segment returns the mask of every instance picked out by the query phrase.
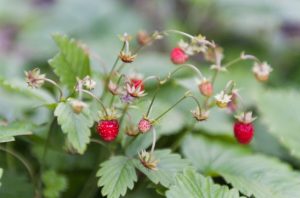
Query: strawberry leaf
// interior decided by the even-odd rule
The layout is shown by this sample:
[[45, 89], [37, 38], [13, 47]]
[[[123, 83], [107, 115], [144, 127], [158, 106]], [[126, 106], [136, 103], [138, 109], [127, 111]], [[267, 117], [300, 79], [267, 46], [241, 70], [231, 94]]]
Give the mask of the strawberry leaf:
[[[300, 121], [299, 117], [300, 107], [299, 99], [300, 97], [300, 93], [295, 91], [274, 91], [269, 90], [268, 92], [263, 92], [257, 96], [257, 100], [258, 108], [261, 114], [262, 121], [269, 129], [268, 131], [278, 139], [282, 145], [286, 147], [290, 151], [291, 155], [295, 157], [300, 158], [300, 144], [299, 146], [300, 136], [299, 130], [300, 128]], [[284, 98], [284, 100], [281, 99]]]
[[42, 175], [42, 179], [45, 186], [43, 193], [46, 198], [55, 198], [60, 197], [60, 194], [67, 189], [67, 182], [66, 177], [62, 176], [63, 175], [58, 174], [53, 170], [49, 170]]
[[166, 149], [164, 150], [158, 150], [154, 152], [154, 158], [158, 160], [158, 164], [157, 166], [158, 170], [151, 170], [144, 167], [139, 160], [135, 160], [134, 163], [137, 169], [138, 169], [146, 175], [153, 183], [157, 184], [159, 183], [166, 187], [170, 187], [170, 185], [174, 183], [175, 177], [176, 174], [184, 169], [184, 167], [188, 166], [188, 162], [180, 157], [180, 155], [171, 153], [171, 150]]
[[55, 110], [54, 114], [57, 118], [58, 123], [61, 127], [63, 132], [68, 135], [67, 136], [67, 140], [75, 150], [81, 154], [83, 154], [86, 149], [87, 144], [90, 142], [90, 134], [91, 136], [90, 128], [93, 124], [93, 119], [88, 108], [86, 106], [80, 114], [78, 114], [74, 113], [72, 108], [69, 102], [62, 102], [60, 103], [59, 103]]
[[273, 158], [262, 155], [252, 153], [248, 150], [237, 146], [230, 145], [216, 141], [210, 140], [200, 136], [188, 136], [185, 140], [182, 149], [184, 154], [198, 170], [207, 175], [214, 175], [221, 176], [235, 188], [239, 190], [244, 194], [250, 197], [252, 195], [258, 198], [264, 198], [268, 197], [279, 198], [289, 198], [300, 197], [300, 191], [299, 187], [300, 183], [300, 175], [298, 172], [292, 171], [291, 167]]
[[57, 45], [60, 51], [53, 59], [49, 60], [49, 64], [53, 67], [54, 71], [59, 77], [61, 82], [68, 87], [70, 91], [73, 90], [76, 83], [76, 77], [82, 78], [88, 75], [91, 75], [89, 57], [82, 44], [75, 40], [71, 39], [64, 35], [58, 34], [54, 34], [53, 38]]
[[127, 188], [132, 189], [133, 189], [134, 185], [134, 181], [135, 183], [137, 181], [137, 177], [134, 165], [132, 160], [131, 159], [124, 156], [116, 156], [106, 161], [100, 165], [102, 167], [98, 170], [97, 175], [97, 177], [100, 177], [98, 181], [98, 186], [101, 187], [102, 185], [102, 191], [101, 191], [103, 196], [107, 196], [107, 198], [118, 198], [122, 195], [123, 196], [126, 194]]
[[15, 136], [26, 135], [30, 135], [33, 133], [29, 130], [31, 130], [31, 125], [22, 123], [13, 123], [6, 126], [4, 126], [0, 125], [0, 143], [8, 142], [13, 141], [15, 140]]
[[209, 177], [205, 177], [195, 171], [191, 169], [187, 169], [182, 173], [184, 174], [179, 174], [176, 176], [176, 180], [175, 185], [172, 186], [166, 193], [166, 197], [169, 198], [239, 198], [239, 192], [235, 189], [231, 189], [231, 190], [226, 186], [221, 186], [213, 183], [212, 179]]

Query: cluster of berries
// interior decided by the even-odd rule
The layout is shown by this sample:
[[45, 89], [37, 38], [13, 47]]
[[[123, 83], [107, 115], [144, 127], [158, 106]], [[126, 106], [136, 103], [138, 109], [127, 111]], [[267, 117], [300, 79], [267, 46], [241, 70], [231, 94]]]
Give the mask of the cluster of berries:
[[[198, 98], [192, 95], [189, 91], [175, 104], [155, 119], [150, 119], [149, 114], [156, 95], [154, 95], [147, 112], [138, 123], [137, 126], [132, 125], [126, 126], [126, 134], [130, 136], [135, 136], [152, 131], [153, 135], [153, 140], [151, 152], [142, 151], [139, 155], [142, 164], [149, 169], [156, 170], [157, 161], [153, 155], [154, 147], [155, 149], [156, 133], [153, 125], [179, 103], [186, 98], [191, 98], [195, 101], [197, 105], [196, 109], [191, 111], [194, 118], [198, 121], [206, 121], [209, 117], [209, 109], [216, 106], [222, 109], [227, 108], [232, 112], [236, 112], [238, 107], [238, 98], [240, 97], [233, 81], [229, 81], [219, 93], [214, 95], [214, 83], [219, 72], [226, 71], [232, 65], [242, 60], [253, 60], [254, 64], [252, 70], [257, 80], [264, 82], [267, 80], [272, 69], [266, 62], [261, 62], [254, 56], [241, 53], [240, 57], [226, 64], [222, 64], [223, 54], [223, 50], [212, 41], [208, 41], [203, 35], [193, 36], [186, 33], [174, 30], [160, 32], [155, 32], [151, 35], [145, 32], [139, 32], [136, 39], [141, 46], [132, 53], [129, 44], [132, 38], [130, 35], [126, 34], [120, 37], [123, 46], [110, 72], [105, 80], [105, 90], [104, 94], [111, 93], [110, 109], [106, 108], [101, 99], [94, 95], [91, 91], [95, 88], [96, 84], [89, 76], [82, 79], [77, 78], [77, 84], [75, 88], [79, 95], [77, 100], [73, 100], [71, 104], [74, 112], [79, 115], [86, 105], [82, 100], [82, 92], [91, 96], [101, 104], [102, 111], [102, 115], [97, 124], [96, 130], [103, 141], [108, 142], [114, 141], [118, 136], [121, 125], [114, 110], [114, 100], [117, 95], [125, 105], [123, 116], [128, 108], [133, 102], [146, 95], [145, 88], [145, 81], [152, 79], [157, 80], [159, 87], [167, 82], [175, 72], [184, 67], [191, 69], [198, 75], [197, 85], [200, 93], [204, 96], [204, 105], [201, 106]], [[124, 75], [121, 71], [125, 65], [132, 62], [136, 59], [138, 51], [143, 47], [151, 44], [153, 41], [161, 39], [171, 33], [179, 34], [188, 38], [191, 42], [180, 40], [178, 44], [170, 53], [170, 59], [176, 66], [175, 70], [169, 73], [165, 80], [155, 76], [151, 76], [146, 78], [139, 74]], [[251, 142], [254, 132], [252, 112], [244, 112], [237, 116], [233, 127], [234, 135], [238, 142], [242, 144], [247, 144]], [[211, 78], [207, 78], [202, 75], [199, 68], [191, 64], [186, 64], [190, 57], [197, 54], [202, 54], [204, 59], [212, 63], [211, 68], [214, 72]], [[62, 98], [62, 92], [60, 87], [53, 81], [49, 79], [37, 69], [25, 73], [28, 85], [35, 88], [42, 86], [44, 82], [48, 82], [59, 88]], [[123, 61], [119, 66], [118, 61]]]

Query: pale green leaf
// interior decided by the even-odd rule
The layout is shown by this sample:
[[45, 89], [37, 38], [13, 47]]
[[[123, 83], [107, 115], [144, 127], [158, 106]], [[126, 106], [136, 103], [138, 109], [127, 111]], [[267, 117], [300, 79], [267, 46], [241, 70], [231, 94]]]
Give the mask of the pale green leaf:
[[300, 143], [299, 145], [300, 137], [300, 104], [299, 100], [300, 96], [300, 93], [295, 91], [272, 90], [268, 90], [259, 94], [256, 99], [258, 108], [261, 114], [261, 119], [266, 125], [269, 129], [268, 131], [278, 139], [282, 145], [284, 145], [290, 152], [294, 157], [300, 158]]
[[6, 126], [4, 126], [0, 125], [0, 143], [13, 141], [16, 139], [13, 137], [17, 136], [24, 135], [30, 135], [33, 133], [29, 130], [31, 130], [31, 126], [29, 124], [21, 123], [16, 123], [18, 122], [10, 124]]
[[53, 38], [60, 50], [60, 51], [53, 59], [49, 60], [49, 64], [53, 67], [54, 71], [59, 77], [61, 82], [68, 86], [69, 90], [73, 90], [76, 83], [76, 77], [82, 78], [88, 75], [91, 75], [89, 57], [82, 45], [77, 40], [71, 39], [64, 35], [58, 34], [54, 34]]
[[134, 185], [134, 181], [135, 183], [137, 181], [137, 177], [134, 165], [132, 159], [122, 156], [116, 156], [106, 161], [100, 165], [101, 167], [97, 173], [97, 177], [100, 177], [98, 181], [98, 186], [102, 188], [102, 192], [101, 190], [103, 196], [107, 196], [107, 198], [118, 198], [122, 195], [123, 196], [126, 194], [127, 188], [132, 189], [133, 189]]
[[168, 188], [169, 187], [174, 183], [175, 179], [175, 175], [180, 172], [183, 171], [184, 168], [189, 165], [187, 161], [181, 158], [180, 155], [171, 153], [171, 150], [165, 149], [167, 150], [158, 150], [154, 152], [154, 158], [158, 160], [158, 164], [157, 166], [158, 170], [151, 170], [144, 167], [139, 160], [135, 160], [135, 166], [149, 178], [153, 183], [157, 184], [159, 183]]
[[45, 186], [43, 193], [46, 198], [58, 198], [62, 192], [66, 190], [67, 186], [67, 181], [66, 177], [62, 176], [63, 175], [58, 174], [53, 170], [49, 170], [43, 174], [42, 177], [43, 182]]
[[74, 113], [72, 108], [69, 102], [60, 102], [56, 108], [54, 113], [57, 118], [58, 123], [61, 127], [63, 132], [67, 135], [67, 139], [71, 146], [75, 149], [81, 154], [83, 154], [86, 149], [87, 144], [90, 142], [90, 134], [91, 136], [90, 128], [93, 124], [93, 119], [88, 108], [86, 106], [80, 114], [78, 114]]
[[229, 183], [233, 185], [233, 187], [239, 190], [244, 194], [248, 196], [254, 195], [257, 198], [264, 198], [268, 197], [277, 198], [291, 198], [300, 197], [300, 174], [294, 171], [287, 165], [274, 158], [252, 153], [248, 150], [244, 148], [215, 141], [199, 136], [188, 136], [184, 141], [182, 150], [184, 154], [193, 164], [198, 170], [207, 175], [217, 176], [220, 175]]
[[186, 169], [183, 174], [179, 174], [176, 176], [176, 180], [175, 185], [172, 186], [166, 193], [167, 198], [239, 198], [239, 192], [235, 189], [231, 189], [231, 190], [226, 186], [221, 186], [213, 183], [212, 179], [208, 177], [205, 177], [201, 175], [195, 171], [191, 169]]

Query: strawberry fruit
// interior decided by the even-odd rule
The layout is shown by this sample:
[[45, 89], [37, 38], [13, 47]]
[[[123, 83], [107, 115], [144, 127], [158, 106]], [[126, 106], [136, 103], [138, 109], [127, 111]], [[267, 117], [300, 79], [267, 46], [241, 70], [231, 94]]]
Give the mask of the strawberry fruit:
[[111, 142], [111, 141], [115, 140], [119, 132], [119, 124], [118, 120], [114, 119], [110, 120], [100, 120], [97, 126], [97, 131], [99, 135], [103, 140], [107, 142]]
[[171, 51], [170, 56], [171, 61], [175, 64], [184, 64], [189, 58], [189, 57], [181, 48], [177, 47], [175, 48]]

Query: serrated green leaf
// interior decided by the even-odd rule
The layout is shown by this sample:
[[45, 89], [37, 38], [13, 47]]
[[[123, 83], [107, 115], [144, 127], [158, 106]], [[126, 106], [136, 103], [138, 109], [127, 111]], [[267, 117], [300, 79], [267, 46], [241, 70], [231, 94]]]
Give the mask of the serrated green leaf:
[[137, 169], [138, 169], [146, 175], [153, 183], [157, 184], [159, 183], [167, 188], [174, 183], [175, 179], [175, 175], [180, 172], [187, 166], [188, 166], [188, 162], [180, 157], [180, 155], [171, 153], [171, 150], [167, 149], [163, 150], [156, 150], [154, 153], [154, 158], [158, 160], [158, 164], [157, 166], [158, 170], [151, 170], [144, 167], [139, 160], [135, 160], [134, 163]]
[[221, 175], [227, 182], [232, 184], [234, 188], [238, 189], [244, 194], [248, 196], [254, 195], [257, 198], [264, 198], [268, 197], [277, 198], [289, 198], [300, 197], [300, 174], [294, 171], [287, 165], [274, 158], [272, 158], [262, 155], [252, 153], [248, 150], [238, 146], [234, 146], [205, 138], [200, 136], [188, 136], [184, 141], [182, 149], [184, 154], [193, 164], [201, 172], [208, 175]]
[[86, 149], [87, 144], [90, 142], [90, 134], [91, 136], [90, 128], [93, 124], [93, 119], [88, 108], [89, 107], [85, 107], [81, 113], [79, 114], [74, 113], [72, 108], [70, 104], [70, 100], [69, 99], [67, 103], [63, 102], [59, 103], [55, 110], [54, 114], [57, 118], [58, 123], [61, 127], [63, 132], [67, 135], [67, 139], [71, 146], [75, 149], [81, 154], [83, 154]]
[[175, 185], [172, 186], [166, 193], [166, 197], [169, 198], [239, 198], [239, 192], [235, 189], [231, 189], [231, 190], [226, 186], [221, 186], [213, 183], [212, 179], [208, 177], [205, 177], [201, 175], [195, 171], [191, 169], [186, 169], [183, 174], [179, 174], [176, 176], [176, 180]]
[[58, 198], [62, 192], [66, 190], [67, 186], [67, 181], [66, 177], [62, 176], [63, 175], [58, 174], [53, 170], [49, 170], [42, 175], [42, 179], [45, 186], [43, 193], [46, 198]]
[[91, 75], [90, 64], [89, 57], [80, 43], [73, 39], [71, 39], [64, 35], [58, 34], [54, 34], [53, 38], [60, 50], [60, 51], [53, 59], [49, 60], [49, 64], [53, 67], [54, 71], [59, 77], [61, 82], [68, 86], [69, 90], [73, 90], [76, 83], [76, 77], [82, 78], [88, 75]]
[[13, 141], [15, 140], [14, 136], [26, 135], [30, 135], [33, 133], [29, 130], [31, 130], [31, 126], [28, 124], [23, 123], [19, 123], [15, 122], [17, 123], [13, 123], [6, 126], [1, 126], [0, 124], [0, 143], [6, 142]]
[[33, 98], [46, 103], [51, 103], [55, 102], [55, 100], [49, 93], [44, 90], [40, 89], [37, 89], [27, 88], [25, 84], [26, 84], [25, 81], [21, 83], [23, 83], [24, 84], [9, 82], [4, 79], [0, 78], [0, 87], [5, 91], [14, 94], [19, 94], [22, 96]]
[[278, 90], [268, 90], [257, 95], [257, 100], [256, 98], [258, 108], [261, 114], [261, 118], [264, 123], [269, 128], [269, 132], [277, 138], [283, 146], [284, 146], [290, 151], [291, 155], [295, 157], [300, 158], [300, 145], [299, 143], [300, 139], [300, 135], [299, 131], [300, 127], [300, 104], [299, 100], [300, 96], [300, 93], [292, 90], [288, 91]]
[[118, 198], [122, 195], [123, 196], [126, 194], [127, 188], [132, 189], [133, 189], [134, 185], [134, 181], [135, 183], [137, 181], [137, 177], [133, 161], [129, 158], [122, 156], [116, 156], [106, 161], [100, 165], [102, 167], [98, 170], [97, 175], [97, 177], [100, 177], [98, 181], [98, 185], [99, 187], [103, 186], [101, 191], [103, 196], [107, 196], [109, 198]]

